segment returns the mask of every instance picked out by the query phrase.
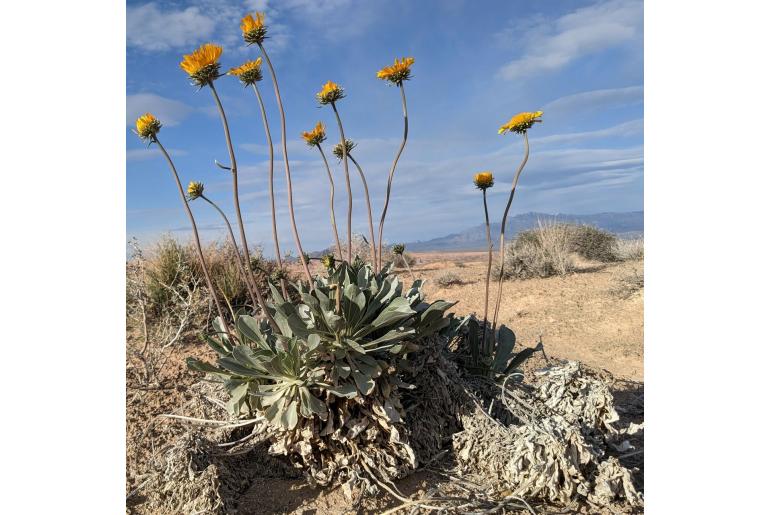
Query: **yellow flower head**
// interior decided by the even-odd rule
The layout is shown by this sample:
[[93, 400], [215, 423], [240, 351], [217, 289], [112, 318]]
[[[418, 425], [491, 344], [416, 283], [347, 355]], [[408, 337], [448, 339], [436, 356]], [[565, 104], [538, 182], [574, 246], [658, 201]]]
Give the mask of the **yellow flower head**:
[[[337, 143], [333, 148], [332, 153], [339, 159], [343, 159], [343, 150], [342, 143]], [[345, 143], [345, 150], [347, 155], [349, 156], [356, 145], [352, 140], [346, 138]]]
[[218, 61], [222, 53], [222, 47], [211, 43], [206, 43], [190, 54], [184, 55], [183, 59], [180, 66], [190, 77], [195, 85], [201, 87], [216, 79], [219, 75], [220, 64]]
[[267, 29], [264, 23], [265, 13], [256, 12], [254, 16], [248, 14], [241, 19], [241, 28], [244, 40], [248, 44], [261, 44], [266, 37]]
[[394, 84], [399, 85], [405, 80], [411, 79], [411, 67], [414, 62], [413, 56], [400, 59], [395, 59], [393, 65], [384, 67], [377, 72], [377, 78], [389, 81]]
[[500, 127], [497, 134], [503, 134], [507, 132], [512, 132], [522, 134], [532, 127], [535, 122], [543, 122], [540, 118], [543, 114], [542, 110], [534, 112], [523, 112], [515, 115], [505, 124]]
[[326, 138], [325, 128], [322, 122], [319, 121], [313, 130], [308, 132], [302, 132], [301, 135], [305, 142], [310, 146], [320, 145]]
[[248, 86], [262, 80], [262, 75], [261, 68], [262, 58], [260, 57], [255, 60], [248, 61], [240, 66], [232, 68], [227, 72], [230, 75], [238, 77], [243, 84]]
[[492, 172], [480, 172], [474, 175], [474, 183], [478, 189], [485, 190], [493, 186], [494, 184], [494, 178]]
[[344, 91], [342, 87], [332, 81], [328, 81], [327, 83], [323, 85], [322, 90], [315, 95], [320, 103], [325, 105], [339, 100], [344, 97]]
[[162, 126], [159, 120], [150, 113], [146, 113], [138, 118], [136, 121], [136, 132], [139, 137], [144, 140], [154, 137]]
[[188, 186], [187, 189], [188, 196], [190, 200], [194, 200], [202, 196], [204, 191], [204, 186], [202, 182], [191, 181]]
[[326, 268], [330, 270], [334, 268], [336, 259], [332, 253], [329, 253], [324, 255], [321, 258], [321, 262]]

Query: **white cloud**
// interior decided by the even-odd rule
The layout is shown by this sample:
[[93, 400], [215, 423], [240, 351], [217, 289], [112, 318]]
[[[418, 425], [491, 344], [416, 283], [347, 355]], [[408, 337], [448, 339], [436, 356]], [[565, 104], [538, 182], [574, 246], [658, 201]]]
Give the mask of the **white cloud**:
[[610, 137], [627, 137], [640, 134], [643, 130], [643, 119], [635, 119], [608, 128], [590, 131], [550, 135], [542, 137], [532, 138], [530, 143], [543, 145], [556, 143], [567, 144]]
[[136, 47], [149, 51], [160, 51], [190, 46], [198, 43], [203, 39], [207, 39], [213, 34], [216, 24], [215, 20], [201, 12], [200, 8], [195, 6], [177, 10], [172, 9], [161, 10], [154, 2], [134, 7], [129, 6], [126, 11], [127, 23], [127, 45]]
[[127, 126], [133, 126], [137, 118], [146, 112], [150, 112], [166, 126], [173, 126], [178, 124], [194, 111], [193, 108], [179, 101], [167, 98], [151, 93], [141, 93], [126, 96], [126, 120]]
[[[126, 151], [126, 161], [143, 161], [162, 157], [162, 154], [158, 148], [151, 146], [149, 148], [135, 149], [130, 149]], [[173, 157], [187, 155], [187, 151], [179, 149], [166, 149], [169, 154]]]
[[551, 115], [555, 113], [560, 114], [591, 110], [612, 108], [638, 104], [643, 101], [643, 86], [639, 85], [622, 88], [602, 89], [589, 91], [561, 97], [545, 105], [543, 110]]
[[500, 68], [499, 73], [504, 79], [513, 80], [523, 76], [530, 76], [535, 72], [556, 70], [581, 57], [608, 49], [641, 37], [643, 16], [643, 3], [639, 0], [609, 0], [578, 9], [551, 22], [538, 18], [532, 26], [523, 30], [519, 27], [515, 42], [523, 46], [523, 54]]

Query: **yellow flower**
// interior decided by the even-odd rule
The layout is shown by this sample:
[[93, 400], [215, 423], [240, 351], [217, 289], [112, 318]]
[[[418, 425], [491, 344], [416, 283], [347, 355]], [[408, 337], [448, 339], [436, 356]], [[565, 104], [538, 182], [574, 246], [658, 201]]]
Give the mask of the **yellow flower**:
[[162, 126], [159, 120], [154, 117], [151, 113], [146, 113], [138, 118], [136, 121], [136, 132], [140, 138], [145, 140], [155, 136]]
[[325, 128], [322, 122], [319, 121], [313, 130], [308, 132], [302, 132], [301, 135], [302, 137], [309, 146], [319, 145], [326, 139]]
[[494, 184], [494, 178], [492, 172], [480, 172], [474, 175], [474, 183], [478, 189], [485, 190], [493, 186]]
[[334, 268], [335, 264], [335, 258], [333, 254], [329, 253], [324, 255], [321, 258], [321, 262], [326, 268], [330, 270]]
[[332, 81], [328, 81], [327, 83], [323, 85], [322, 90], [316, 94], [318, 101], [322, 104], [326, 104], [334, 102], [344, 97], [344, 91], [342, 87]]
[[191, 181], [187, 188], [188, 196], [190, 200], [194, 200], [202, 196], [204, 191], [204, 186], [202, 182]]
[[389, 81], [396, 85], [400, 84], [405, 80], [410, 79], [411, 67], [414, 62], [413, 56], [400, 59], [395, 59], [393, 65], [384, 67], [379, 71], [377, 73], [377, 78]]
[[264, 13], [256, 12], [254, 16], [248, 14], [241, 19], [241, 28], [243, 35], [244, 41], [249, 44], [261, 44], [265, 39], [267, 31], [264, 21], [265, 16]]
[[502, 125], [498, 131], [498, 134], [503, 134], [506, 132], [513, 132], [521, 134], [525, 133], [528, 129], [532, 127], [535, 122], [543, 122], [539, 118], [543, 115], [543, 111], [537, 111], [535, 112], [522, 112], [512, 117], [506, 124]]
[[218, 61], [222, 53], [222, 47], [211, 43], [206, 43], [190, 54], [184, 55], [183, 59], [179, 66], [192, 78], [195, 84], [201, 87], [214, 80], [219, 76], [219, 70], [220, 64]]
[[238, 77], [241, 82], [245, 85], [249, 85], [262, 80], [262, 75], [261, 68], [262, 58], [260, 57], [255, 60], [247, 62], [237, 67], [231, 68], [227, 73], [230, 75]]

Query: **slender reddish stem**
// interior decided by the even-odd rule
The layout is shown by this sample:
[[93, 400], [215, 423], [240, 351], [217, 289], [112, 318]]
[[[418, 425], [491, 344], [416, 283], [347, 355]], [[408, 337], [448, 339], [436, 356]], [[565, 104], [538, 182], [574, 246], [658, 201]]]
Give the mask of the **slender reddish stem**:
[[514, 178], [508, 201], [503, 215], [500, 236], [500, 240], [499, 257], [500, 265], [497, 297], [494, 314], [491, 332], [492, 341], [494, 342], [496, 329], [501, 301], [504, 276], [504, 266], [505, 262], [504, 258], [505, 248], [504, 244], [505, 240], [505, 228], [509, 211], [515, 192], [520, 175], [527, 162], [529, 155], [529, 146], [527, 133], [524, 132], [525, 153]]
[[317, 147], [322, 157], [327, 173], [330, 184], [330, 215], [333, 232], [340, 261], [343, 261], [342, 247], [339, 239], [334, 208], [334, 203], [335, 191], [333, 177], [326, 157], [320, 144], [316, 144]]
[[356, 159], [352, 155], [348, 155], [358, 171], [363, 184], [367, 208], [370, 237], [371, 258], [372, 265], [375, 266], [377, 251], [376, 243], [374, 233], [372, 212], [368, 185], [363, 171]]
[[[271, 204], [271, 210], [272, 232], [276, 259], [279, 269], [283, 272], [283, 262], [279, 242], [277, 227], [274, 187], [274, 152], [271, 134], [263, 101], [260, 92], [255, 83], [252, 85], [257, 97], [263, 123], [266, 135], [266, 141], [268, 146], [269, 162], [269, 171], [268, 175], [269, 181], [269, 193]], [[280, 281], [283, 297], [289, 299], [286, 284], [286, 280], [282, 277]]]
[[342, 158], [348, 196], [347, 227], [347, 238], [348, 242], [347, 257], [348, 264], [352, 262], [352, 191], [350, 181], [347, 150], [345, 137], [342, 123], [335, 102], [330, 102], [337, 120], [340, 133], [343, 159]]
[[269, 57], [261, 42], [259, 47], [264, 57], [270, 71], [280, 115], [281, 121], [281, 132], [282, 146], [286, 178], [287, 182], [287, 190], [289, 210], [291, 225], [300, 263], [302, 264], [305, 275], [311, 289], [315, 288], [314, 287], [313, 279], [307, 263], [304, 258], [304, 253], [297, 228], [293, 203], [293, 196], [290, 167], [287, 153], [286, 134], [286, 127], [285, 114], [281, 98], [276, 74]]
[[201, 246], [197, 225], [191, 210], [183, 187], [174, 164], [166, 150], [157, 138], [157, 136], [153, 136], [152, 142], [156, 143], [167, 161], [177, 184], [179, 193], [186, 213], [191, 224], [195, 245], [202, 271], [222, 325], [230, 338], [232, 337], [221, 306], [216, 293]]
[[398, 161], [405, 147], [408, 134], [408, 118], [407, 107], [403, 83], [399, 83], [399, 88], [401, 92], [404, 121], [404, 129], [402, 141], [391, 168], [388, 179], [385, 201], [379, 225], [378, 238], [378, 250], [377, 269], [382, 270], [382, 254], [383, 246], [382, 242], [383, 238], [384, 225], [390, 198], [393, 178]]

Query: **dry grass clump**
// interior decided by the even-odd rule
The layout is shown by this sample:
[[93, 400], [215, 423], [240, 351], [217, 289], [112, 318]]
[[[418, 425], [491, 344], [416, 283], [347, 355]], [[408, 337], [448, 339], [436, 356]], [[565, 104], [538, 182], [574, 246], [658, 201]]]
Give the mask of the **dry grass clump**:
[[644, 241], [641, 237], [636, 239], [624, 240], [618, 240], [615, 251], [618, 258], [623, 261], [628, 261], [632, 260], [636, 261], [644, 259]]
[[[518, 235], [517, 239], [506, 247], [504, 279], [516, 278], [521, 279], [526, 279], [539, 277], [543, 278], [558, 275], [565, 275], [575, 270], [574, 260], [571, 255], [573, 228], [567, 224], [545, 223], [539, 223], [538, 228], [522, 232]], [[493, 267], [495, 279], [499, 279], [499, 265]]]
[[458, 274], [451, 272], [446, 272], [435, 279], [436, 283], [440, 286], [446, 288], [455, 285], [460, 285], [464, 283]]

